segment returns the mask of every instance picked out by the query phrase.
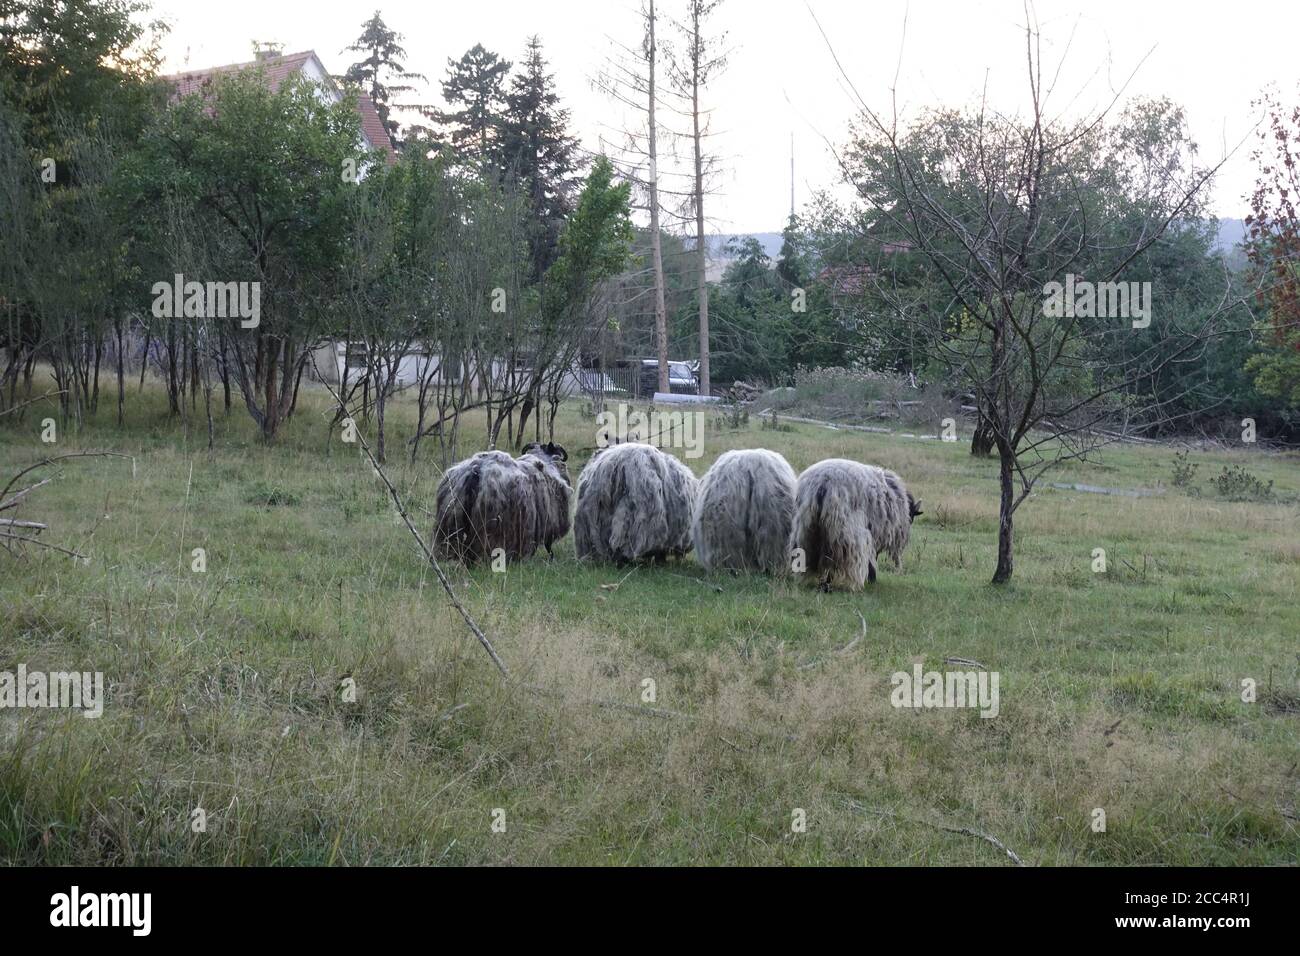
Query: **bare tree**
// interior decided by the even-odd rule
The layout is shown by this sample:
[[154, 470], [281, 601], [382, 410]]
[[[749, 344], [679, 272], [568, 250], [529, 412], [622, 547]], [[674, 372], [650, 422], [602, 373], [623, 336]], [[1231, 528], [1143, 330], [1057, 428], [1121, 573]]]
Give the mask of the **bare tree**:
[[657, 43], [655, 1], [647, 0], [639, 10], [644, 29], [641, 45], [635, 49], [616, 44], [616, 51], [602, 74], [595, 79], [594, 85], [622, 105], [644, 116], [643, 129], [623, 131], [623, 141], [614, 145], [618, 156], [615, 161], [619, 171], [637, 184], [645, 197], [644, 208], [648, 211], [654, 288], [654, 320], [658, 367], [658, 390], [669, 392], [668, 342], [664, 271], [661, 238], [661, 172], [659, 166], [659, 127], [657, 112], [662, 91], [657, 83], [658, 48]]
[[709, 320], [704, 203], [706, 175], [711, 164], [704, 151], [704, 140], [710, 135], [708, 112], [701, 107], [701, 93], [713, 77], [727, 65], [727, 53], [718, 49], [726, 34], [711, 38], [705, 35], [705, 21], [721, 6], [722, 0], [687, 0], [687, 14], [684, 22], [677, 23], [684, 49], [680, 56], [670, 58], [670, 76], [679, 93], [690, 102], [691, 138], [693, 161], [693, 186], [691, 200], [696, 240], [695, 246], [699, 324], [699, 388], [702, 395], [711, 394]]
[[[880, 336], [921, 346], [932, 370], [955, 388], [973, 393], [999, 459], [1000, 502], [997, 562], [993, 583], [1007, 583], [1013, 574], [1014, 514], [1047, 469], [1087, 455], [1177, 399], [1175, 395], [1136, 401], [1133, 388], [1170, 364], [1194, 357], [1218, 337], [1235, 331], [1226, 321], [1234, 305], [1226, 280], [1222, 300], [1194, 315], [1160, 313], [1167, 290], [1152, 291], [1142, 256], [1168, 233], [1186, 227], [1201, 214], [1202, 190], [1217, 167], [1199, 167], [1180, 112], [1169, 103], [1139, 104], [1115, 116], [1122, 88], [1105, 107], [1075, 120], [1055, 105], [1053, 78], [1045, 82], [1038, 27], [1029, 8], [1024, 33], [1029, 97], [1025, 116], [1001, 113], [983, 101], [970, 111], [930, 114], [909, 125], [862, 102], [857, 135], [840, 159], [847, 178], [867, 205], [866, 232], [904, 244], [913, 273], [908, 283], [874, 272], [871, 293], [882, 306], [875, 319]], [[1048, 77], [1060, 76], [1060, 64], [1046, 67]]]

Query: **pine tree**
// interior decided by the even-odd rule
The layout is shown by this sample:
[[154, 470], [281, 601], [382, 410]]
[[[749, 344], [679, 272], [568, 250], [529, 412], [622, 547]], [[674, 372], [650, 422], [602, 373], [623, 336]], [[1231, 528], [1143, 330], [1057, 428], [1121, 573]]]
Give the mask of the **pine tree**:
[[425, 110], [425, 114], [444, 127], [443, 140], [450, 143], [459, 155], [500, 166], [500, 144], [506, 100], [504, 85], [505, 78], [512, 65], [478, 43], [457, 61], [449, 59], [447, 76], [442, 85], [443, 97], [448, 107], [447, 111]]
[[807, 281], [807, 267], [801, 247], [801, 238], [798, 218], [792, 213], [783, 232], [783, 242], [775, 268], [778, 275], [789, 289], [805, 287]]
[[553, 74], [548, 73], [539, 37], [533, 36], [529, 40], [520, 72], [514, 76], [507, 97], [501, 151], [505, 172], [518, 183], [520, 193], [527, 198], [532, 220], [531, 248], [534, 279], [540, 277], [557, 258], [560, 230], [571, 209], [577, 162], [577, 140], [568, 133], [569, 111], [560, 107]]
[[389, 28], [382, 19], [380, 11], [376, 11], [371, 19], [364, 24], [361, 35], [344, 51], [366, 53], [366, 58], [351, 65], [342, 78], [344, 82], [358, 86], [368, 94], [390, 135], [397, 141], [398, 122], [390, 118], [392, 95], [413, 91], [415, 87], [400, 82], [389, 86], [390, 81], [425, 80], [423, 75], [407, 71], [402, 63], [407, 54], [402, 46], [403, 36]]

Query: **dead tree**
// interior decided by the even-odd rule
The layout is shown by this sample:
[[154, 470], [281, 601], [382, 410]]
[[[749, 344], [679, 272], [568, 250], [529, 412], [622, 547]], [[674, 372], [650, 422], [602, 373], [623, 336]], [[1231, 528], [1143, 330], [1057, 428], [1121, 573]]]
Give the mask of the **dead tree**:
[[654, 288], [654, 319], [659, 391], [669, 392], [668, 340], [664, 272], [661, 238], [661, 172], [659, 162], [659, 122], [657, 116], [660, 98], [664, 92], [657, 82], [659, 51], [657, 43], [655, 0], [647, 0], [640, 10], [644, 31], [641, 45], [635, 49], [619, 45], [602, 73], [594, 81], [594, 86], [623, 106], [644, 117], [639, 129], [622, 130], [622, 141], [613, 145], [619, 154], [614, 160], [618, 171], [636, 183], [645, 198], [643, 208], [648, 212]]
[[690, 137], [693, 162], [690, 211], [694, 220], [696, 242], [695, 247], [699, 329], [699, 390], [701, 395], [711, 394], [709, 319], [704, 202], [707, 175], [711, 171], [712, 157], [705, 156], [704, 143], [709, 135], [709, 111], [701, 106], [701, 93], [712, 78], [727, 65], [727, 53], [718, 49], [726, 34], [711, 38], [705, 34], [706, 21], [721, 4], [722, 0], [688, 0], [685, 20], [676, 24], [683, 49], [678, 55], [670, 56], [670, 77], [679, 94], [688, 101], [691, 124]]

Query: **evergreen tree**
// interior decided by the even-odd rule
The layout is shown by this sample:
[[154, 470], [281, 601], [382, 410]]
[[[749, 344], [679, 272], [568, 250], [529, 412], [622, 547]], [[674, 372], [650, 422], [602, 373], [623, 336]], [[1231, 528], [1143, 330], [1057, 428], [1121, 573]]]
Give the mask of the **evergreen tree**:
[[371, 19], [364, 24], [361, 35], [345, 51], [366, 54], [365, 58], [351, 65], [342, 78], [344, 82], [357, 85], [368, 94], [390, 135], [397, 141], [398, 122], [390, 118], [392, 95], [413, 91], [416, 87], [400, 82], [390, 85], [391, 81], [424, 80], [425, 76], [406, 70], [402, 62], [407, 54], [401, 45], [403, 36], [389, 28], [382, 19], [381, 13], [377, 10]]
[[477, 43], [457, 61], [449, 59], [447, 77], [442, 83], [443, 97], [449, 109], [443, 111], [428, 109], [424, 113], [444, 127], [443, 142], [449, 143], [460, 156], [472, 158], [494, 165], [500, 165], [500, 143], [506, 103], [505, 78], [512, 64]]
[[798, 219], [792, 213], [783, 232], [783, 242], [775, 268], [778, 275], [790, 289], [804, 287], [808, 280], [807, 267], [802, 250]]
[[571, 210], [578, 141], [568, 133], [569, 111], [560, 107], [553, 74], [548, 73], [539, 37], [533, 36], [529, 40], [521, 70], [513, 79], [506, 100], [505, 124], [502, 131], [501, 152], [506, 172], [515, 180], [530, 209], [531, 229], [530, 241], [534, 280], [544, 274], [557, 257], [560, 229]]

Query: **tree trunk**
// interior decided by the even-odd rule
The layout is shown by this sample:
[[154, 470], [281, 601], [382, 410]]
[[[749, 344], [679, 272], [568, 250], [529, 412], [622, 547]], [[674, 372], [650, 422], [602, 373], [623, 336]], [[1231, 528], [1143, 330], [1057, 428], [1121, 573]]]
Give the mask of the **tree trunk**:
[[263, 371], [264, 377], [264, 390], [265, 414], [262, 431], [264, 439], [269, 442], [275, 438], [279, 422], [279, 400], [277, 392], [277, 375], [280, 344], [276, 341], [268, 337], [265, 367]]
[[124, 402], [125, 388], [124, 377], [125, 373], [124, 360], [124, 334], [122, 318], [118, 317], [115, 321], [116, 349], [117, 402], [117, 423], [120, 429], [124, 424]]
[[709, 306], [705, 244], [705, 222], [703, 206], [703, 164], [699, 98], [700, 68], [699, 6], [693, 6], [692, 106], [695, 173], [695, 206], [696, 220], [697, 294], [699, 302], [699, 395], [711, 395], [710, 357]]
[[152, 342], [151, 330], [146, 330], [143, 351], [142, 350], [140, 377], [139, 382], [138, 391], [142, 391], [148, 364], [149, 354]]
[[658, 391], [666, 393], [670, 391], [663, 262], [661, 245], [658, 188], [655, 73], [656, 66], [655, 15], [654, 0], [650, 0], [648, 16], [648, 41], [646, 54], [648, 62], [648, 152], [649, 167], [648, 186], [650, 210], [650, 226], [655, 288], [655, 325], [658, 356]]
[[1013, 542], [1014, 468], [1015, 452], [1004, 442], [1000, 442], [998, 446], [1000, 465], [1000, 495], [998, 553], [997, 566], [992, 580], [993, 584], [1004, 584], [1010, 581], [1013, 571]]
[[228, 344], [223, 330], [219, 325], [220, 347], [220, 374], [223, 386], [224, 406], [224, 412], [228, 416], [231, 410], [231, 387], [229, 373]]
[[971, 441], [971, 455], [979, 457], [986, 457], [991, 454], [996, 444], [994, 432], [991, 422], [985, 417], [981, 409], [978, 414], [978, 422]]
[[92, 415], [97, 415], [98, 407], [101, 362], [103, 351], [103, 337], [97, 329], [95, 334], [94, 349], [93, 388], [91, 397], [90, 410]]

